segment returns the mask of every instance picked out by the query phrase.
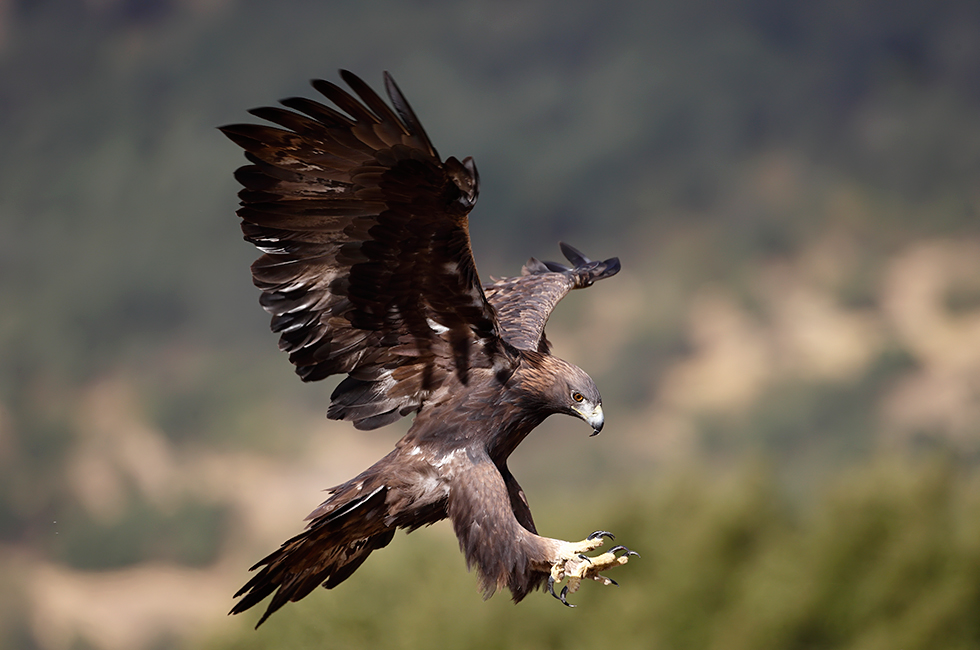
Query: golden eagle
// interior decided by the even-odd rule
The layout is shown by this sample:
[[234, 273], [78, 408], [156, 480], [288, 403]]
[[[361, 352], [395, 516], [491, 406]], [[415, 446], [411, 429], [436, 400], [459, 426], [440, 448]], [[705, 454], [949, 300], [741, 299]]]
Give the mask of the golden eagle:
[[[477, 200], [479, 181], [473, 158], [441, 160], [411, 108], [387, 72], [383, 79], [393, 110], [359, 77], [342, 70], [340, 75], [358, 98], [329, 81], [314, 80], [311, 85], [341, 110], [298, 96], [281, 101], [287, 109], [264, 107], [249, 112], [278, 126], [235, 124], [220, 129], [245, 151], [249, 164], [237, 169], [243, 236], [264, 253], [250, 268], [264, 308], [272, 314], [271, 327], [304, 382], [346, 373], [331, 396], [328, 417], [352, 421], [357, 429], [375, 429], [415, 412], [414, 423], [392, 452], [351, 480], [329, 490], [330, 497], [308, 516], [309, 526], [251, 568], [260, 570], [239, 592], [232, 613], [241, 613], [274, 594], [259, 624], [288, 601], [303, 599], [319, 584], [331, 589], [349, 577], [374, 550], [386, 547], [399, 527], [411, 530], [450, 518], [469, 567], [476, 566], [485, 598], [499, 588], [509, 587], [515, 603], [543, 584], [563, 602], [584, 578], [614, 584], [598, 572], [625, 563], [633, 552], [620, 545], [597, 557], [585, 556], [613, 535], [601, 530], [576, 543], [538, 536], [524, 493], [507, 467], [507, 458], [530, 432], [551, 414], [562, 413], [585, 419], [597, 434], [604, 424], [601, 397], [593, 381], [583, 370], [553, 356], [543, 330], [553, 308], [566, 293], [619, 272], [619, 260], [592, 261], [568, 245], [560, 245], [571, 266], [531, 259], [519, 275], [481, 286], [470, 247], [467, 216]], [[553, 584], [568, 577], [568, 583], [557, 596]]]

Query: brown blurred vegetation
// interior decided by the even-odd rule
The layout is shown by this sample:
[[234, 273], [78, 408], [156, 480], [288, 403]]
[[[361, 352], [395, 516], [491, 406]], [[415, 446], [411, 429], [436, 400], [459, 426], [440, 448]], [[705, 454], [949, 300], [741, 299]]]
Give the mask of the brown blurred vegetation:
[[[253, 2], [246, 0], [11, 0], [0, 4], [0, 364], [0, 644], [18, 650], [323, 647], [855, 648], [980, 648], [980, 191], [980, 6], [969, 1], [788, 3], [770, 0], [667, 2]], [[377, 85], [383, 68], [392, 71], [443, 155], [476, 156], [484, 188], [470, 224], [477, 261], [484, 275], [512, 275], [527, 256], [554, 257], [561, 238], [597, 257], [620, 255], [625, 268], [618, 278], [564, 300], [548, 328], [557, 353], [592, 373], [604, 395], [609, 426], [596, 440], [573, 421], [555, 418], [522, 445], [513, 462], [544, 533], [572, 540], [603, 527], [643, 555], [616, 574], [619, 589], [584, 584], [571, 611], [540, 594], [514, 608], [503, 594], [482, 603], [447, 525], [400, 537], [338, 589], [289, 606], [254, 633], [251, 617], [224, 618], [250, 564], [297, 530], [326, 487], [347, 479], [390, 448], [404, 427], [365, 433], [323, 418], [331, 385], [302, 385], [276, 350], [246, 271], [255, 253], [238, 238], [232, 172], [242, 157], [213, 127], [246, 118], [245, 109], [309, 90], [305, 81], [344, 66]]]

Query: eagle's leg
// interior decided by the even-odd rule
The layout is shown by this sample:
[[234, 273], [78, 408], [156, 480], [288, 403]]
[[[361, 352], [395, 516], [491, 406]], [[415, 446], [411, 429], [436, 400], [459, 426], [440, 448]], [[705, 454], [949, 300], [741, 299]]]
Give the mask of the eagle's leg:
[[[548, 589], [551, 594], [567, 606], [574, 607], [566, 598], [568, 593], [576, 593], [583, 579], [590, 579], [600, 582], [604, 585], [617, 585], [616, 581], [600, 574], [600, 572], [626, 564], [630, 556], [639, 556], [639, 554], [619, 544], [606, 553], [591, 558], [584, 553], [600, 548], [603, 542], [602, 537], [614, 538], [613, 534], [603, 531], [596, 531], [583, 541], [574, 543], [566, 542], [559, 549], [558, 557], [552, 565], [548, 581]], [[554, 590], [554, 584], [566, 578], [568, 582], [558, 595]]]

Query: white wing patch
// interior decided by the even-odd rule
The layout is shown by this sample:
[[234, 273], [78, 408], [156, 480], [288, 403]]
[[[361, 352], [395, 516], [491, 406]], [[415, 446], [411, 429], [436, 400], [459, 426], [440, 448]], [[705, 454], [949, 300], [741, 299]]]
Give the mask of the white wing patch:
[[466, 453], [461, 449], [457, 449], [444, 455], [432, 464], [437, 468], [441, 468], [447, 464], [453, 461], [456, 457], [462, 453]]
[[437, 322], [430, 318], [427, 318], [426, 321], [431, 330], [437, 334], [442, 334], [449, 331], [449, 328]]

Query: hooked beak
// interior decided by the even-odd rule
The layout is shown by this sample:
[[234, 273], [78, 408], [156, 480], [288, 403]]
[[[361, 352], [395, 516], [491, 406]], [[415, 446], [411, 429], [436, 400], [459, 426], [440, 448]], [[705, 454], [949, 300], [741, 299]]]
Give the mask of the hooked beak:
[[593, 428], [593, 433], [589, 436], [591, 437], [599, 434], [603, 427], [604, 423], [604, 416], [601, 404], [597, 404], [592, 410], [576, 409], [576, 413]]

